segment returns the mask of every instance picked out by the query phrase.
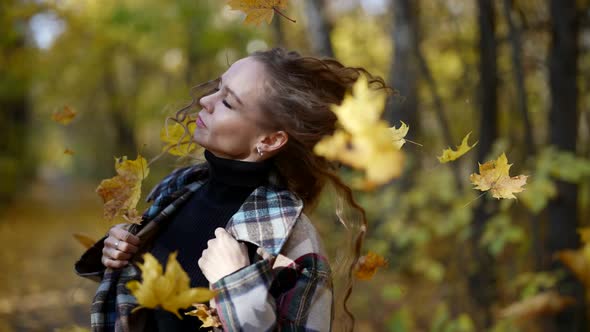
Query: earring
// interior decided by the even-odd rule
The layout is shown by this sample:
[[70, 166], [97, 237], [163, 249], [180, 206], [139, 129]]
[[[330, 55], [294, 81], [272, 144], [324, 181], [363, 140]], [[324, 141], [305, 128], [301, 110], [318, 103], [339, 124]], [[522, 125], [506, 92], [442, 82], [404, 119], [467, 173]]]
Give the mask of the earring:
[[262, 152], [259, 146], [257, 146], [256, 149], [259, 155], [261, 156], [264, 154], [263, 150]]

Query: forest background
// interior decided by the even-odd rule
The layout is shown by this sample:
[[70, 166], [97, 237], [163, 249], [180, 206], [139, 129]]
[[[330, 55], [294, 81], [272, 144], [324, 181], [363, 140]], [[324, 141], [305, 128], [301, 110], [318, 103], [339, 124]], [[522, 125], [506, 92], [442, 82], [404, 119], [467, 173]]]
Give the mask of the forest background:
[[[361, 66], [384, 77], [398, 93], [389, 99], [383, 116], [392, 125], [409, 124], [408, 139], [419, 144], [404, 144], [407, 161], [403, 176], [373, 191], [355, 193], [368, 212], [369, 226], [365, 248], [384, 256], [389, 264], [368, 281], [357, 281], [350, 303], [358, 331], [589, 331], [590, 249], [579, 232], [590, 220], [590, 5], [588, 0], [292, 0], [283, 12], [296, 23], [275, 15], [271, 24], [243, 25], [244, 15], [218, 0], [83, 0], [5, 0], [0, 3], [0, 221], [0, 266], [0, 331], [74, 331], [89, 326], [88, 307], [97, 284], [74, 275], [73, 263], [85, 249], [71, 235], [79, 232], [97, 240], [112, 224], [102, 219], [102, 201], [94, 191], [100, 180], [114, 175], [114, 157], [157, 156], [163, 148], [159, 137], [165, 118], [190, 101], [190, 87], [218, 76], [232, 62], [256, 50], [282, 46], [307, 54], [335, 57], [350, 66]], [[473, 189], [468, 176], [478, 171], [478, 164], [497, 158], [504, 151], [508, 157], [512, 173], [529, 175], [528, 183], [515, 200], [498, 200]], [[341, 245], [333, 203], [327, 198], [312, 218], [332, 253]], [[461, 159], [449, 164], [440, 164], [436, 158], [444, 148], [457, 146], [468, 132], [478, 145]], [[142, 183], [146, 191], [177, 165], [177, 158], [168, 155], [151, 165], [150, 176]], [[77, 117], [67, 127], [51, 120], [52, 114], [66, 109], [77, 111]]]

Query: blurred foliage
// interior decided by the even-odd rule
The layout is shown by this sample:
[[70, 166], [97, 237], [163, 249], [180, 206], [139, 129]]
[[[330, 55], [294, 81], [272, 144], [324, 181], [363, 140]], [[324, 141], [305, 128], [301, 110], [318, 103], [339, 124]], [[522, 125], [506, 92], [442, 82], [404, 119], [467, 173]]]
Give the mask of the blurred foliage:
[[[216, 0], [143, 1], [131, 0], [51, 0], [32, 2], [10, 0], [0, 3], [0, 125], [2, 153], [0, 157], [1, 197], [20, 196], [6, 207], [0, 219], [0, 240], [8, 248], [0, 253], [0, 263], [11, 272], [0, 275], [0, 331], [82, 330], [88, 323], [88, 305], [96, 284], [74, 277], [71, 266], [83, 250], [70, 234], [81, 232], [98, 239], [111, 225], [101, 218], [100, 198], [93, 192], [101, 179], [113, 176], [113, 158], [125, 155], [132, 160], [140, 153], [150, 159], [162, 151], [160, 135], [165, 119], [193, 99], [189, 88], [220, 75], [230, 63], [257, 49], [275, 46], [275, 26], [247, 27], [242, 24], [243, 16]], [[468, 277], [478, 266], [470, 247], [474, 206], [482, 200], [470, 186], [469, 175], [477, 170], [476, 154], [471, 152], [450, 164], [441, 165], [436, 158], [450, 143], [443, 140], [432, 93], [422, 79], [418, 88], [420, 135], [414, 139], [423, 146], [407, 144], [403, 148], [413, 150], [419, 157], [409, 190], [403, 191], [394, 184], [369, 193], [354, 193], [367, 212], [369, 227], [365, 248], [384, 256], [389, 264], [369, 281], [358, 281], [350, 303], [359, 331], [482, 331], [478, 308], [469, 292]], [[507, 26], [498, 7], [499, 136], [487, 160], [506, 152], [515, 173], [529, 175], [529, 182], [516, 201], [502, 202], [493, 211], [478, 245], [493, 255], [497, 298], [489, 311], [494, 312], [552, 289], [565, 277], [565, 271], [540, 271], [535, 264], [537, 233], [544, 234], [547, 202], [555, 198], [559, 181], [578, 184], [580, 228], [590, 220], [590, 76], [588, 27], [582, 28], [579, 64], [580, 110], [578, 152], [564, 152], [545, 145], [549, 126], [548, 111], [550, 104], [546, 58], [550, 37], [546, 1], [514, 1], [523, 29], [523, 66], [528, 105], [537, 154], [526, 155], [523, 122], [516, 110], [516, 96]], [[478, 35], [475, 2], [422, 0], [419, 7], [420, 48], [434, 78], [455, 142], [472, 130], [474, 141], [478, 131]], [[392, 11], [367, 11], [368, 1], [353, 1], [334, 1], [328, 14], [332, 24], [331, 38], [336, 57], [346, 64], [366, 68], [389, 79], [394, 46], [391, 41]], [[343, 231], [334, 214], [333, 198], [328, 191], [312, 218], [325, 239], [329, 252], [338, 253]], [[280, 21], [285, 46], [309, 54], [302, 1], [291, 1], [286, 13], [298, 22]], [[523, 322], [495, 316], [490, 332], [539, 331], [544, 314], [539, 314]], [[175, 157], [167, 156], [150, 166], [150, 176], [143, 185], [147, 190], [179, 163]], [[67, 128], [51, 121], [51, 114], [66, 107], [79, 113]], [[17, 127], [6, 105], [17, 99], [31, 113]], [[351, 182], [355, 175], [343, 169], [342, 176]], [[64, 154], [66, 147], [75, 154]]]

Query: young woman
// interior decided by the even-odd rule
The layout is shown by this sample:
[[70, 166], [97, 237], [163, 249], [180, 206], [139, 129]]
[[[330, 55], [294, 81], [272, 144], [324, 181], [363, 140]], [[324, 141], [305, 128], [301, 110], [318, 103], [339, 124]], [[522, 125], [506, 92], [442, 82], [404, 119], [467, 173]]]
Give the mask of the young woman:
[[[197, 117], [194, 141], [205, 148], [206, 162], [173, 171], [146, 198], [154, 203], [144, 214], [142, 225], [129, 229], [121, 224], [111, 228], [107, 236], [85, 253], [76, 265], [76, 271], [83, 276], [96, 278], [101, 282], [92, 306], [92, 327], [94, 331], [121, 330], [196, 331], [199, 323], [187, 316], [183, 321], [164, 311], [143, 309], [130, 313], [136, 303], [124, 285], [127, 281], [140, 278], [138, 271], [132, 263], [148, 250], [164, 265], [171, 252], [178, 251], [177, 259], [190, 277], [192, 287], [211, 287], [219, 292], [213, 301], [225, 331], [261, 331], [282, 330], [331, 331], [334, 312], [332, 273], [318, 234], [304, 212], [312, 211], [325, 184], [331, 184], [346, 205], [360, 212], [357, 218], [339, 218], [353, 232], [349, 246], [345, 277], [350, 278], [352, 267], [358, 258], [366, 224], [363, 211], [353, 200], [350, 189], [338, 178], [336, 165], [313, 153], [314, 144], [335, 130], [336, 118], [329, 106], [340, 103], [358, 77], [364, 73], [377, 88], [387, 87], [382, 79], [371, 75], [363, 69], [347, 67], [335, 60], [306, 57], [279, 48], [255, 53], [234, 63], [219, 79], [206, 83], [204, 95], [177, 113], [176, 118], [181, 123], [198, 102], [201, 109]], [[349, 295], [351, 284], [345, 283], [344, 299]]]

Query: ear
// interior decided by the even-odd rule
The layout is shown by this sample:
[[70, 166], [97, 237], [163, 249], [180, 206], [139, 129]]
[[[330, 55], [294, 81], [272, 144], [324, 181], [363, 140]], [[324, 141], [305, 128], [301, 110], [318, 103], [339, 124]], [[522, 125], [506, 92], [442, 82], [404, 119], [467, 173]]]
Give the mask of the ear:
[[284, 131], [280, 130], [280, 131], [271, 132], [271, 133], [264, 135], [258, 144], [258, 145], [263, 153], [270, 155], [276, 154], [288, 141], [288, 134]]

